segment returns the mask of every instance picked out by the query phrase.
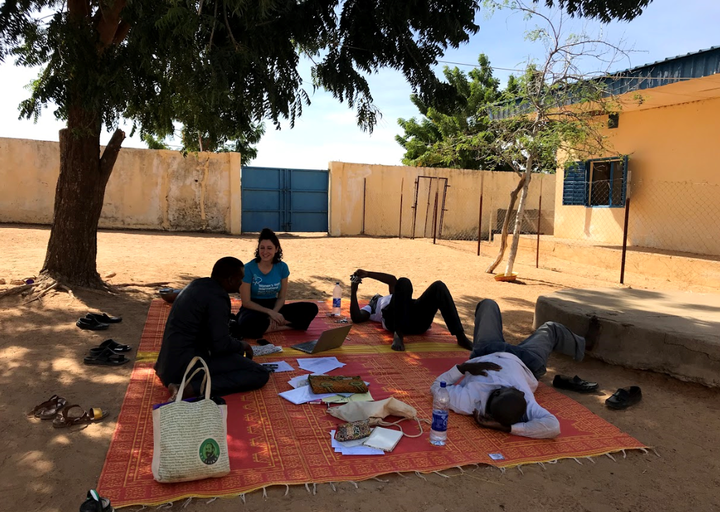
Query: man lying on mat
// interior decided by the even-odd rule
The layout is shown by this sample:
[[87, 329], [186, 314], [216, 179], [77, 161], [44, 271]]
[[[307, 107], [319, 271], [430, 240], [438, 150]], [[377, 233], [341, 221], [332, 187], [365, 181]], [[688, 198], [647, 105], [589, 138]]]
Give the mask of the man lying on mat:
[[[394, 334], [391, 349], [398, 351], [405, 350], [404, 335], [416, 335], [425, 333], [431, 326], [436, 313], [439, 309], [451, 334], [457, 338], [457, 343], [462, 347], [472, 351], [472, 345], [465, 335], [454, 301], [446, 285], [440, 281], [433, 282], [417, 299], [412, 299], [413, 289], [411, 281], [404, 277], [399, 279], [389, 274], [358, 269], [351, 277], [351, 294], [350, 311], [353, 324], [369, 321], [381, 322], [384, 328]], [[376, 294], [367, 305], [360, 309], [357, 298], [358, 287], [363, 278], [370, 278], [388, 285], [389, 294], [384, 296]]]
[[[162, 382], [175, 396], [187, 366], [194, 356], [201, 356], [208, 365], [212, 379], [211, 394], [217, 396], [258, 389], [264, 386], [269, 380], [269, 374], [264, 367], [252, 361], [253, 353], [249, 344], [230, 335], [228, 326], [231, 315], [231, 304], [228, 293], [237, 293], [244, 276], [244, 267], [241, 261], [233, 257], [225, 257], [215, 263], [210, 277], [196, 279], [183, 289], [174, 301], [165, 327], [161, 348], [155, 368], [156, 373]], [[184, 399], [199, 394], [203, 373], [199, 372], [185, 389]]]
[[518, 346], [506, 343], [503, 336], [502, 319], [498, 305], [494, 300], [484, 299], [476, 307], [473, 350], [468, 361], [453, 367], [436, 379], [431, 388], [434, 393], [445, 381], [450, 397], [450, 409], [459, 414], [473, 415], [479, 426], [532, 438], [553, 438], [560, 434], [560, 425], [556, 417], [539, 405], [533, 396], [538, 384], [537, 378], [545, 374], [547, 360], [551, 352], [555, 351], [572, 356], [578, 361], [583, 359], [586, 351], [591, 351], [596, 341], [600, 327], [597, 319], [593, 317], [585, 337], [578, 336], [562, 325], [554, 322], [546, 322]]

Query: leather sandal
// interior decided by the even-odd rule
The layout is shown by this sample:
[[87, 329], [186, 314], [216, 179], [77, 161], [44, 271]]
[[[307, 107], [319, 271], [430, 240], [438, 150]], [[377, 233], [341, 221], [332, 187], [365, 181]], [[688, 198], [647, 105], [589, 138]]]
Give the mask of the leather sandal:
[[619, 410], [624, 409], [641, 401], [642, 397], [642, 393], [639, 386], [631, 386], [627, 388], [620, 388], [610, 397], [605, 402], [608, 408]]
[[115, 352], [111, 349], [106, 347], [101, 352], [91, 353], [83, 359], [86, 365], [96, 365], [119, 366], [131, 361], [123, 355]]
[[67, 404], [67, 400], [57, 395], [54, 395], [46, 401], [34, 407], [31, 413], [36, 417], [42, 420], [52, 420], [60, 410]]
[[109, 413], [99, 408], [90, 408], [87, 412], [75, 403], [74, 405], [65, 406], [55, 417], [53, 420], [53, 427], [58, 428], [67, 428], [75, 425], [95, 423], [100, 421], [108, 416]]
[[97, 355], [104, 351], [104, 349], [108, 348], [114, 352], [119, 353], [132, 351], [132, 347], [128, 345], [124, 345], [118, 343], [112, 339], [109, 339], [104, 341], [98, 346], [89, 350], [90, 355]]
[[595, 382], [589, 382], [582, 379], [578, 376], [570, 377], [562, 375], [556, 375], [553, 381], [554, 388], [570, 390], [581, 393], [588, 393], [596, 391], [600, 385]]
[[97, 322], [106, 324], [122, 322], [122, 317], [117, 317], [109, 316], [105, 313], [100, 314], [94, 313], [88, 313], [85, 318], [97, 321]]
[[109, 328], [109, 324], [99, 322], [93, 318], [83, 317], [77, 320], [76, 325], [78, 327], [85, 330], [105, 330]]

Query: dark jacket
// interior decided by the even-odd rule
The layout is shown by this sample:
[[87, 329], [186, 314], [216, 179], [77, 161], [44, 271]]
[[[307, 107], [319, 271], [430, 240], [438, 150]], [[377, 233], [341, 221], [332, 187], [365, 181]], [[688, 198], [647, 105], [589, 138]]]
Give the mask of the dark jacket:
[[193, 281], [181, 291], [175, 300], [166, 323], [161, 349], [155, 367], [156, 373], [164, 385], [180, 383], [187, 366], [194, 356], [199, 356], [207, 360], [227, 354], [243, 352], [243, 346], [241, 342], [230, 335], [228, 326], [231, 314], [231, 304], [228, 294], [220, 284], [211, 278], [201, 278]]

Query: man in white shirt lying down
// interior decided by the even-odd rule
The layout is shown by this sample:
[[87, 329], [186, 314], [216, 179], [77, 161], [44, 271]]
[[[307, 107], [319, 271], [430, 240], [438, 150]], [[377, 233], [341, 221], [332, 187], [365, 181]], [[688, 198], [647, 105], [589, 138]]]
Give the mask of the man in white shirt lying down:
[[450, 396], [450, 409], [459, 414], [473, 415], [479, 426], [498, 430], [516, 435], [534, 438], [553, 438], [560, 434], [560, 425], [557, 418], [539, 405], [533, 396], [538, 384], [537, 378], [545, 374], [547, 359], [553, 350], [572, 356], [579, 362], [583, 359], [586, 351], [592, 351], [601, 327], [596, 317], [592, 317], [586, 334], [583, 338], [573, 333], [563, 325], [553, 322], [545, 323], [519, 345], [512, 345], [505, 342], [502, 331], [502, 320], [498, 304], [493, 299], [485, 299], [478, 304], [476, 310], [473, 349], [469, 360], [452, 368], [437, 378], [430, 389], [434, 392], [445, 382]]

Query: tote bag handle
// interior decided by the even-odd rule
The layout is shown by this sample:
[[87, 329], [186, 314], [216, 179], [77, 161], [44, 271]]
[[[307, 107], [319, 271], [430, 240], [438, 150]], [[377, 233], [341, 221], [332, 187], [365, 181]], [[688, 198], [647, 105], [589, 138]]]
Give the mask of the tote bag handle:
[[[200, 356], [195, 356], [190, 362], [187, 367], [177, 394], [176, 403], [181, 401], [186, 384], [186, 380], [188, 381], [194, 377], [197, 372], [204, 369], [206, 379], [202, 379], [205, 384], [204, 395], [205, 393], [205, 399], [210, 399], [211, 379], [209, 369], [205, 361]], [[194, 371], [189, 380], [187, 375], [198, 360], [202, 364], [202, 368], [199, 368]]]

